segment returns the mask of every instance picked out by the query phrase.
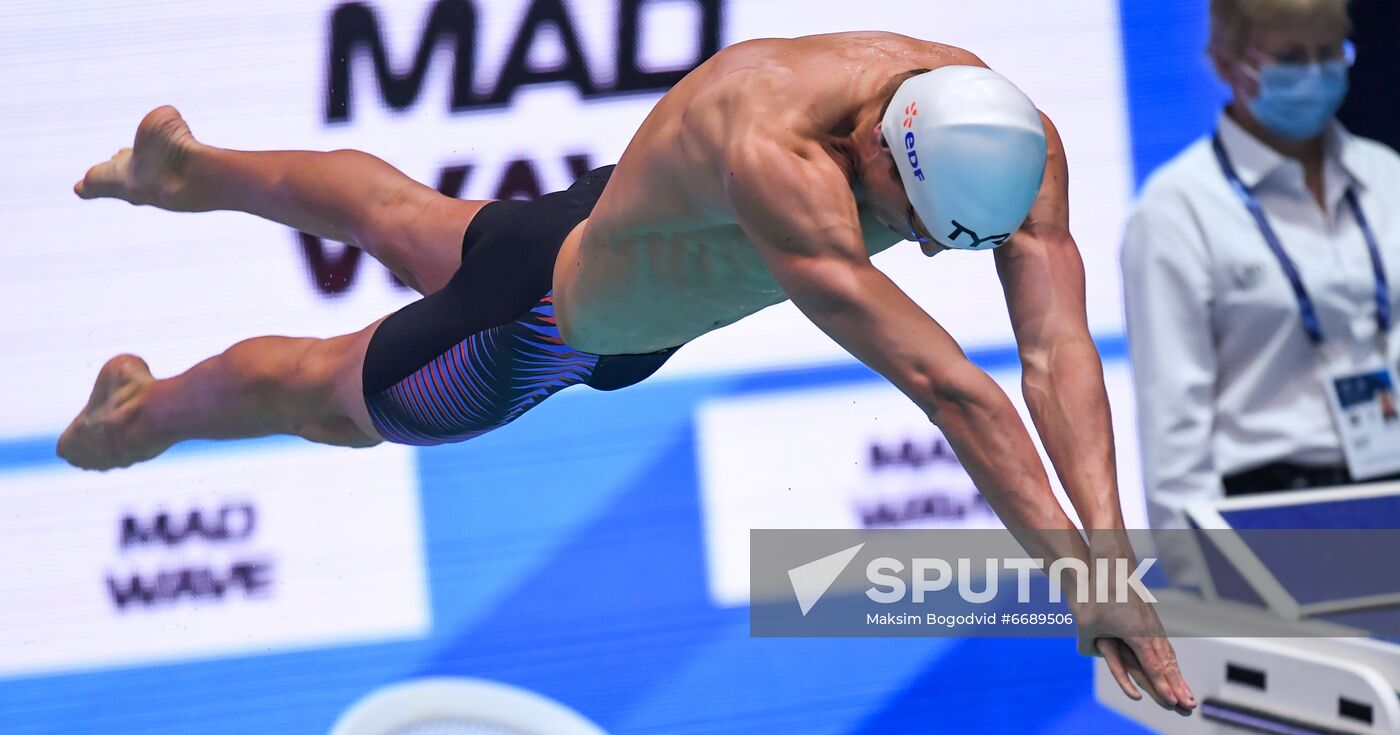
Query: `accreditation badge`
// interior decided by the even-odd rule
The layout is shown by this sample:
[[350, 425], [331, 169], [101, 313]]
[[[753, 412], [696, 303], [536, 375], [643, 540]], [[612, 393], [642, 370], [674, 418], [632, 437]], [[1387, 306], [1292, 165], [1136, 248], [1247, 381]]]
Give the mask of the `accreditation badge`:
[[1397, 377], [1391, 368], [1380, 368], [1373, 371], [1333, 373], [1328, 379], [1328, 395], [1341, 439], [1348, 468], [1353, 479], [1362, 480], [1400, 472], [1400, 399], [1397, 395]]

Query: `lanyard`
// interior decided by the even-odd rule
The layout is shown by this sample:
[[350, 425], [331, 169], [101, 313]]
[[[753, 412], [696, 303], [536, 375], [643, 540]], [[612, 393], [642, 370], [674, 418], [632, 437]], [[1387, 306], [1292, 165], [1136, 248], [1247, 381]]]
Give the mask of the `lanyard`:
[[[1296, 266], [1283, 249], [1276, 233], [1269, 223], [1259, 201], [1240, 178], [1228, 157], [1218, 132], [1213, 137], [1212, 145], [1215, 155], [1224, 175], [1251, 214], [1267, 244], [1287, 276], [1299, 307], [1304, 328], [1314, 345], [1323, 345], [1324, 339], [1314, 304], [1305, 288]], [[1360, 205], [1354, 188], [1349, 186], [1344, 195], [1363, 234], [1371, 259], [1375, 281], [1376, 318], [1379, 338], [1385, 341], [1391, 325], [1390, 305], [1387, 281], [1377, 241]]]

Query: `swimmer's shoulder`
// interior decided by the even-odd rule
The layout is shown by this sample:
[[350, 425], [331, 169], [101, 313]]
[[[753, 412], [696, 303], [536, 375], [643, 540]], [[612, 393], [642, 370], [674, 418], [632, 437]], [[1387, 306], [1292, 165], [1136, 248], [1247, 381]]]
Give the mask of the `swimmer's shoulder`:
[[887, 31], [850, 31], [788, 38], [773, 37], [749, 39], [722, 49], [705, 64], [723, 72], [752, 72], [778, 75], [787, 72], [796, 73], [825, 58], [844, 65], [868, 63], [888, 67], [895, 73], [913, 68], [934, 69], [951, 65], [988, 66], [976, 54], [964, 48]]
[[970, 50], [954, 45], [887, 31], [853, 31], [792, 38], [796, 42], [827, 46], [842, 52], [870, 55], [877, 58], [884, 57], [892, 67], [901, 72], [909, 69], [922, 68], [931, 70], [952, 65], [964, 65], [990, 68], [983, 60]]
[[934, 68], [957, 64], [986, 66], [976, 56], [962, 48], [883, 31], [859, 31], [785, 38], [761, 38], [747, 40], [724, 49], [704, 64], [677, 100], [684, 108], [677, 118], [685, 121], [686, 129], [719, 150], [742, 153], [743, 149], [770, 143], [789, 148], [803, 157], [818, 155], [829, 132], [849, 117], [851, 107], [859, 103], [846, 80], [851, 69], [867, 68], [877, 75], [893, 76], [917, 68]]

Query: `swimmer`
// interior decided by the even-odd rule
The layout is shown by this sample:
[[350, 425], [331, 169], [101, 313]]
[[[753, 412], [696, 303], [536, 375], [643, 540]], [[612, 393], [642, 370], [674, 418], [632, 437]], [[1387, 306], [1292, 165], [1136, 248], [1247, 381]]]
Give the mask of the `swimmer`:
[[[826, 334], [908, 396], [940, 428], [984, 496], [1034, 557], [1104, 554], [1122, 538], [1109, 410], [1100, 360], [1086, 323], [1083, 263], [1068, 228], [1066, 160], [1056, 129], [1022, 92], [966, 50], [887, 33], [844, 33], [740, 43], [717, 54], [675, 85], [641, 125], [617, 165], [589, 172], [566, 190], [531, 201], [461, 201], [441, 195], [364, 152], [239, 152], [197, 142], [175, 108], [159, 107], [140, 121], [133, 147], [92, 168], [75, 189], [81, 198], [115, 198], [174, 211], [238, 210], [365, 250], [424, 297], [357, 332], [329, 339], [263, 337], [244, 341], [174, 377], [155, 379], [139, 357], [118, 355], [101, 368], [87, 405], [61, 436], [57, 453], [76, 467], [101, 470], [150, 460], [178, 441], [289, 434], [328, 444], [365, 448], [385, 441], [421, 445], [460, 441], [500, 428], [555, 392], [577, 383], [611, 391], [643, 381], [687, 342], [787, 299]], [[1023, 389], [1036, 429], [1090, 537], [1072, 548], [1055, 546], [1075, 528], [1056, 500], [1029, 434], [1008, 398], [937, 323], [871, 263], [870, 256], [909, 239], [931, 257], [947, 249], [993, 250], [1023, 366]], [[1161, 706], [1187, 712], [1196, 705], [1164, 636], [1140, 634], [1157, 620], [1145, 603], [1126, 622], [1080, 607], [1081, 651], [1104, 655], [1124, 692], [1137, 700], [1136, 680]]]

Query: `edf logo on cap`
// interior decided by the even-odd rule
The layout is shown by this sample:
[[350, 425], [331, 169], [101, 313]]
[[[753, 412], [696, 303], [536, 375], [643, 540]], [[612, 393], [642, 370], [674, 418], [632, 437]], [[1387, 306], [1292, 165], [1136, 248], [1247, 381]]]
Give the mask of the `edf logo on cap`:
[[[936, 240], [946, 247], [985, 251], [1007, 242], [1024, 221], [1040, 189], [1046, 164], [1047, 141], [1042, 117], [1030, 99], [1010, 81], [983, 66], [950, 65], [911, 75], [897, 87], [883, 112], [879, 127], [914, 215], [925, 226], [939, 232]], [[920, 237], [911, 227], [909, 234]]]
[[[926, 180], [919, 164], [918, 154], [915, 146], [916, 140], [914, 132], [910, 130], [903, 136], [906, 149], [906, 154], [910, 163], [914, 177], [921, 181]], [[906, 116], [903, 122], [903, 127], [907, 129], [912, 128], [914, 117], [918, 115], [917, 102], [912, 102], [903, 109]]]

